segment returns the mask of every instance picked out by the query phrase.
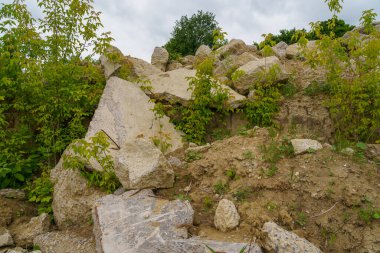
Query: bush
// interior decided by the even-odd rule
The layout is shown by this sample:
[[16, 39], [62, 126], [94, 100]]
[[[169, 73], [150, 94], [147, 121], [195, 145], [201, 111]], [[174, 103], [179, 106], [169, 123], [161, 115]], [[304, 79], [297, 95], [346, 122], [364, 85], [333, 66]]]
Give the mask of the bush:
[[[221, 36], [215, 36], [219, 38], [224, 36], [219, 26], [218, 28], [218, 23], [215, 19], [215, 15], [213, 13], [209, 12], [198, 11], [195, 15], [194, 13], [189, 19], [187, 16], [182, 16], [180, 20], [176, 22], [172, 32], [172, 38], [163, 46], [168, 50], [171, 59], [180, 58], [178, 57], [189, 55], [194, 55], [199, 46], [203, 44], [213, 48], [214, 37], [214, 31], [219, 31], [216, 35], [223, 35]], [[219, 42], [221, 41], [217, 40]]]
[[214, 59], [209, 58], [197, 66], [197, 72], [195, 77], [189, 79], [190, 88], [192, 91], [192, 100], [188, 108], [184, 108], [182, 111], [182, 119], [177, 122], [177, 128], [183, 131], [186, 135], [185, 137], [187, 141], [196, 143], [197, 144], [202, 144], [205, 140], [207, 129], [212, 119], [215, 112], [222, 114], [227, 114], [228, 110], [226, 103], [228, 98], [228, 94], [225, 89], [223, 89], [221, 85], [213, 76], [213, 67]]
[[33, 173], [37, 173], [43, 163], [53, 167], [57, 162], [62, 152], [73, 139], [82, 137], [86, 131], [86, 122], [90, 119], [99, 100], [105, 81], [101, 68], [90, 58], [95, 54], [102, 54], [109, 45], [110, 39], [107, 34], [100, 34], [98, 29], [101, 25], [98, 13], [94, 11], [90, 1], [85, 0], [71, 1], [69, 5], [66, 0], [37, 0], [40, 9], [43, 16], [39, 19], [34, 18], [23, 1], [15, 1], [11, 4], [3, 4], [0, 10], [0, 134], [1, 141], [0, 146], [0, 187], [21, 187]]
[[[98, 187], [108, 193], [112, 193], [120, 187], [121, 185], [115, 173], [113, 159], [109, 152], [109, 147], [110, 145], [108, 136], [103, 132], [98, 132], [95, 136], [90, 138], [90, 141], [83, 140], [78, 140], [69, 147], [73, 154], [63, 154], [63, 166], [67, 169], [75, 169], [80, 171], [81, 175], [87, 179], [89, 185]], [[87, 166], [95, 162], [100, 165], [101, 169], [102, 170], [90, 169]]]
[[335, 125], [337, 137], [350, 140], [356, 142], [361, 141], [366, 142], [380, 139], [378, 132], [380, 128], [380, 73], [379, 69], [380, 65], [380, 32], [374, 29], [372, 23], [377, 15], [371, 11], [364, 11], [361, 20], [364, 27], [368, 34], [366, 39], [361, 38], [358, 31], [354, 32], [347, 38], [337, 38], [333, 35], [325, 35], [320, 32], [320, 24], [313, 24], [315, 33], [320, 39], [317, 43], [316, 49], [306, 53], [307, 62], [313, 67], [322, 67], [327, 70], [326, 81], [330, 90], [330, 96], [326, 102]]

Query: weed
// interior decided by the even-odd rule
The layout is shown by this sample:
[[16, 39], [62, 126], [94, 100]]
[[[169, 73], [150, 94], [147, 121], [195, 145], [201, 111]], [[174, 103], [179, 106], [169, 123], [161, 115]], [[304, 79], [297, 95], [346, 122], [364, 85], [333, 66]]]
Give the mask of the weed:
[[202, 159], [202, 153], [195, 151], [191, 151], [193, 150], [186, 152], [186, 159], [185, 157], [186, 162], [191, 162]]
[[264, 160], [272, 165], [275, 165], [281, 159], [285, 157], [289, 157], [294, 155], [294, 150], [289, 140], [285, 139], [284, 139], [279, 143], [278, 143], [273, 140], [272, 141], [269, 145], [264, 145], [261, 147], [261, 151], [263, 154], [263, 158]]
[[163, 126], [161, 122], [161, 120], [165, 115], [164, 108], [163, 104], [157, 102], [152, 110], [154, 112], [155, 120], [157, 120], [159, 125], [159, 129], [157, 135], [150, 138], [152, 140], [154, 145], [160, 149], [162, 153], [166, 153], [172, 146], [171, 142], [170, 144], [171, 139], [170, 135], [168, 133], [164, 133], [163, 130]]
[[215, 193], [220, 194], [218, 195], [223, 195], [228, 190], [228, 186], [227, 184], [222, 182], [223, 181], [217, 181], [219, 182], [214, 185], [214, 189]]
[[212, 131], [211, 135], [214, 140], [222, 140], [231, 136], [231, 131], [229, 129], [223, 128], [219, 128]]
[[308, 87], [304, 89], [304, 94], [308, 96], [315, 96], [323, 94], [327, 94], [326, 95], [330, 94], [331, 90], [331, 86], [327, 84], [321, 84], [315, 81], [313, 81]]
[[298, 89], [293, 83], [287, 83], [285, 84], [280, 87], [280, 91], [283, 96], [287, 98], [291, 98], [297, 93]]
[[298, 225], [302, 226], [302, 227], [306, 225], [307, 221], [307, 217], [305, 213], [304, 212], [301, 212], [297, 213], [297, 216], [295, 221]]
[[270, 201], [266, 204], [266, 209], [272, 212], [273, 211], [277, 209], [278, 208], [278, 204], [274, 202]]
[[322, 226], [321, 233], [322, 237], [324, 238], [327, 243], [328, 246], [331, 247], [335, 244], [337, 237], [336, 233], [330, 229], [323, 227]]
[[267, 171], [266, 174], [266, 176], [271, 177], [272, 177], [277, 173], [278, 169], [276, 166], [272, 165], [271, 165]]
[[250, 188], [246, 187], [245, 188], [241, 188], [237, 191], [232, 194], [235, 199], [240, 202], [245, 200], [252, 191]]
[[235, 180], [237, 177], [236, 171], [232, 168], [230, 168], [230, 169], [226, 171], [226, 175], [229, 179], [230, 180]]
[[254, 159], [254, 156], [252, 151], [248, 150], [249, 151], [245, 151], [243, 154], [243, 158], [246, 159]]
[[203, 200], [203, 206], [205, 210], [209, 210], [213, 207], [214, 203], [213, 199], [208, 196], [206, 196]]
[[190, 203], [191, 199], [189, 196], [183, 194], [178, 194], [175, 198], [181, 201], [189, 201]]
[[358, 213], [358, 217], [362, 220], [367, 224], [369, 225], [370, 224], [375, 220], [379, 220], [380, 218], [380, 209], [375, 209], [372, 204], [369, 204], [365, 207], [363, 207], [359, 209]]
[[38, 204], [38, 212], [39, 214], [46, 213], [52, 216], [53, 212], [52, 205], [54, 185], [53, 184], [50, 180], [49, 173], [45, 170], [40, 177], [35, 179], [32, 181], [28, 182], [25, 188], [28, 194], [28, 201]]

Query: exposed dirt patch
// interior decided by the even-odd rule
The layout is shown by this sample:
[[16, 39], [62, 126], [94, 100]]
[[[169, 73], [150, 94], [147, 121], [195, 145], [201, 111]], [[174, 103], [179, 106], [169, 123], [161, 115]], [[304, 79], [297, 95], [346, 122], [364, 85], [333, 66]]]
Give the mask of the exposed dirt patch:
[[29, 202], [22, 200], [15, 199], [11, 199], [0, 197], [0, 227], [5, 227], [11, 223], [16, 224], [27, 222], [33, 217], [38, 216], [37, 206]]
[[[230, 241], [249, 241], [254, 238], [259, 242], [262, 237], [260, 230], [264, 222], [271, 220], [307, 239], [326, 252], [361, 252], [362, 248], [367, 248], [380, 240], [373, 237], [379, 229], [379, 220], [366, 221], [363, 217], [373, 211], [372, 207], [380, 208], [380, 199], [378, 195], [380, 188], [380, 176], [379, 169], [375, 164], [357, 161], [353, 158], [336, 153], [328, 148], [314, 153], [280, 159], [274, 167], [273, 162], [268, 162], [268, 150], [281, 142], [277, 137], [272, 138], [266, 129], [258, 129], [248, 132], [248, 136], [237, 136], [213, 143], [210, 148], [195, 158], [199, 159], [175, 168], [176, 178], [175, 188], [158, 191], [158, 195], [167, 198], [190, 199], [195, 212], [195, 221], [191, 233], [210, 239]], [[213, 219], [217, 203], [223, 197], [234, 201], [241, 217], [239, 229], [226, 233], [221, 233], [214, 228]], [[190, 157], [181, 152], [174, 155], [184, 161]]]

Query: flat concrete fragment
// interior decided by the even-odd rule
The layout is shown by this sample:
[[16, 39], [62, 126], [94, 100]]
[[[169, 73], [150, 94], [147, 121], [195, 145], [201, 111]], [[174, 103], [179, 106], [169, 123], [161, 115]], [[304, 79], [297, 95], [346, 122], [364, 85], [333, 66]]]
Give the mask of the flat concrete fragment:
[[151, 190], [142, 190], [140, 191], [129, 191], [119, 196], [109, 195], [97, 201], [93, 210], [94, 231], [98, 253], [140, 253], [179, 252], [177, 251], [169, 251], [169, 241], [184, 239], [188, 238], [187, 227], [192, 225], [194, 212], [189, 202], [182, 202], [178, 200], [172, 201], [165, 200], [155, 197]]

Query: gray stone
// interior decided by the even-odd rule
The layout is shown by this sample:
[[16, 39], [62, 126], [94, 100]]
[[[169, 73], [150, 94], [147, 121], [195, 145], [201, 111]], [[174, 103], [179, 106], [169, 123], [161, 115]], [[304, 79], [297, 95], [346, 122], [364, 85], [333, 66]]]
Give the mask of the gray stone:
[[286, 50], [288, 46], [289, 45], [282, 41], [280, 42], [274, 46], [273, 45], [272, 49], [274, 53], [278, 58], [283, 59], [286, 57]]
[[173, 60], [175, 61], [170, 61], [167, 67], [167, 71], [171, 71], [182, 68], [183, 66], [179, 61]]
[[[302, 57], [302, 54], [303, 48], [301, 47], [297, 44], [291, 44], [293, 45], [289, 45], [286, 49], [286, 58], [290, 59], [294, 59], [297, 58]], [[316, 41], [308, 41], [307, 46], [306, 44], [306, 49], [309, 50], [314, 49], [316, 46]]]
[[[191, 99], [192, 95], [192, 91], [190, 89], [189, 82], [188, 78], [195, 77], [196, 73], [196, 70], [180, 69], [176, 69], [178, 70], [169, 71], [161, 74], [150, 76], [151, 83], [150, 84], [152, 88], [150, 92], [155, 99], [167, 101], [171, 103], [179, 103], [183, 105], [187, 105]], [[229, 98], [227, 102], [232, 108], [236, 108], [243, 104], [246, 98], [225, 85], [220, 86], [229, 93]]]
[[36, 237], [33, 241], [34, 245], [38, 245], [43, 253], [95, 253], [95, 240], [93, 235], [91, 232], [83, 231], [78, 230], [78, 228], [73, 229], [75, 230], [56, 231], [40, 235]]
[[223, 232], [226, 232], [235, 228], [239, 225], [240, 217], [234, 204], [232, 201], [226, 199], [222, 199], [219, 203], [216, 210], [214, 220], [214, 224], [217, 229]]
[[189, 146], [189, 147], [186, 151], [186, 153], [192, 152], [203, 153], [207, 151], [211, 148], [211, 144], [209, 143], [205, 144], [207, 145], [197, 146], [199, 145], [193, 146]]
[[342, 148], [341, 153], [342, 153], [346, 155], [350, 156], [355, 154], [355, 150], [351, 148], [348, 147], [343, 149]]
[[[80, 226], [87, 223], [91, 215], [92, 206], [97, 199], [100, 198], [106, 194], [99, 189], [89, 186], [87, 180], [82, 176], [78, 170], [63, 167], [63, 158], [61, 158], [59, 162], [51, 172], [51, 179], [54, 184], [53, 200], [52, 205], [54, 212], [54, 220], [60, 229], [64, 229], [71, 226]], [[65, 155], [70, 153], [69, 147], [64, 153]]]
[[151, 140], [147, 140], [142, 138], [138, 138], [125, 144], [117, 154], [115, 166], [115, 172], [123, 187], [127, 189], [164, 188], [169, 188], [173, 186], [174, 182], [174, 173], [172, 168], [160, 150], [153, 144]]
[[14, 242], [12, 236], [8, 230], [4, 228], [0, 228], [0, 248], [8, 246], [10, 246], [14, 245]]
[[98, 253], [138, 253], [175, 252], [179, 252], [170, 247], [171, 241], [186, 239], [188, 236], [187, 227], [192, 225], [194, 212], [189, 202], [182, 202], [178, 200], [170, 201], [154, 197], [152, 190], [142, 190], [140, 191], [129, 191], [120, 196], [109, 195], [97, 201], [93, 211], [94, 231]]
[[24, 200], [26, 196], [25, 191], [17, 189], [1, 189], [0, 192], [0, 196], [5, 198], [12, 199]]
[[367, 144], [366, 155], [369, 159], [380, 162], [380, 144]]
[[151, 64], [156, 67], [162, 71], [166, 71], [166, 69], [169, 59], [169, 55], [168, 51], [164, 48], [160, 47], [156, 47], [154, 50], [154, 51], [151, 58]]
[[216, 50], [215, 54], [218, 59], [221, 60], [222, 60], [226, 58], [231, 55], [239, 55], [245, 52], [248, 52], [252, 51], [252, 48], [250, 48], [246, 45], [244, 41], [236, 39], [232, 39], [229, 43], [223, 46]]
[[[155, 116], [153, 111], [154, 105], [141, 89], [134, 84], [116, 77], [111, 77], [108, 81], [97, 109], [96, 110], [86, 135], [86, 140], [100, 131], [105, 131], [120, 148], [126, 143], [138, 137], [142, 137], [149, 139], [158, 136], [160, 131], [166, 133], [170, 138], [170, 142], [171, 146], [168, 150], [169, 153], [183, 146], [181, 132], [176, 130], [173, 124], [169, 122], [169, 118], [165, 116], [159, 120], [155, 120]], [[111, 148], [117, 149], [117, 147], [113, 146]]]
[[292, 139], [291, 141], [292, 147], [293, 145], [295, 155], [298, 155], [311, 152], [314, 152], [323, 148], [322, 144], [315, 140], [307, 139]]
[[264, 242], [263, 246], [266, 250], [271, 251], [278, 253], [322, 253], [322, 251], [305, 239], [300, 237], [293, 233], [285, 230], [273, 222], [266, 222], [263, 227], [263, 232], [267, 233], [267, 236]]
[[156, 67], [145, 61], [141, 59], [129, 56], [126, 56], [126, 59], [130, 62], [132, 63], [132, 67], [133, 73], [135, 73], [139, 78], [144, 79], [148, 78], [151, 75], [162, 73], [162, 71]]
[[[106, 57], [108, 56], [102, 55], [99, 60], [103, 68], [104, 74], [106, 78], [107, 79], [113, 75], [121, 66], [121, 64], [113, 62]], [[113, 46], [108, 49], [107, 48], [107, 53], [110, 54], [117, 54], [119, 58], [124, 57], [121, 51], [117, 48]]]
[[245, 52], [240, 55], [231, 55], [226, 58], [222, 61], [216, 62], [216, 66], [214, 72], [215, 75], [219, 77], [224, 77], [231, 68], [237, 68], [242, 66], [249, 62], [256, 60], [258, 60], [258, 58], [251, 53], [247, 52]]
[[[259, 80], [260, 75], [265, 71], [267, 71], [274, 66], [278, 66], [277, 79], [276, 81], [278, 82], [286, 80], [288, 76], [279, 59], [275, 56], [271, 56], [257, 60], [254, 60], [238, 68], [238, 71], [243, 71], [244, 75], [234, 81], [234, 87], [239, 93], [244, 95], [248, 94], [250, 88], [255, 81]], [[265, 81], [261, 77], [259, 81]]]
[[195, 61], [195, 56], [191, 55], [189, 55], [184, 57], [183, 57], [179, 59], [179, 61], [182, 65], [183, 63], [183, 66], [191, 66], [191, 69]]
[[15, 243], [20, 246], [27, 247], [29, 247], [33, 245], [33, 239], [39, 235], [43, 234], [48, 232], [50, 228], [50, 217], [48, 214], [44, 213], [40, 215], [40, 216], [32, 218], [29, 223], [17, 225], [16, 227], [12, 227], [11, 229]]
[[17, 248], [10, 248], [0, 249], [0, 253], [26, 253], [29, 251], [20, 247], [15, 247]]
[[197, 50], [195, 54], [196, 58], [200, 58], [202, 59], [206, 58], [210, 55], [212, 51], [209, 46], [205, 45], [201, 45]]

